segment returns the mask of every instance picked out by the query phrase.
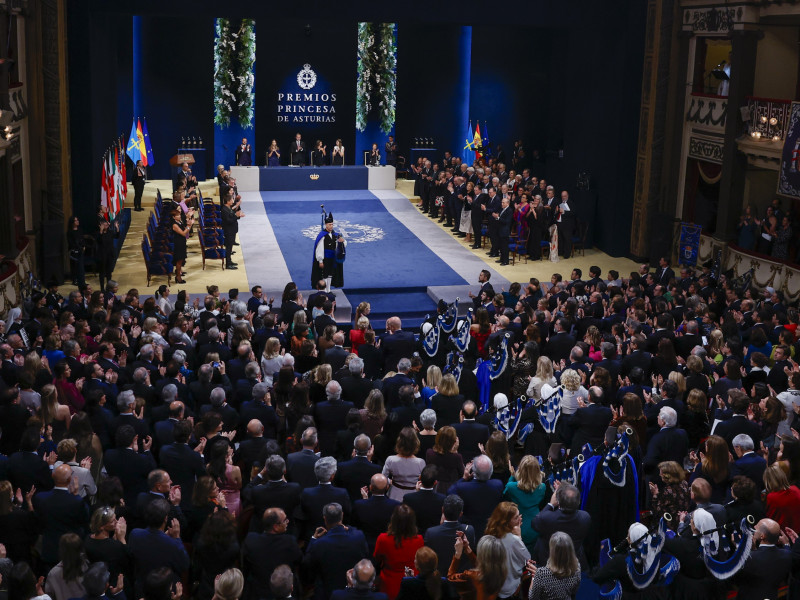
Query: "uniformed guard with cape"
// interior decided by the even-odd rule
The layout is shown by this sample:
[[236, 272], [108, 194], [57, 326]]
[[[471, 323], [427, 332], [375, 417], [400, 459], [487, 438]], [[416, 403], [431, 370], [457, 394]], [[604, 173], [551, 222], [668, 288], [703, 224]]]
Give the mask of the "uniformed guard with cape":
[[323, 206], [323, 226], [315, 241], [311, 277], [311, 287], [315, 289], [318, 281], [324, 278], [326, 285], [325, 291], [329, 292], [331, 287], [343, 288], [343, 265], [346, 255], [346, 240], [338, 233], [334, 231], [332, 211], [326, 217]]

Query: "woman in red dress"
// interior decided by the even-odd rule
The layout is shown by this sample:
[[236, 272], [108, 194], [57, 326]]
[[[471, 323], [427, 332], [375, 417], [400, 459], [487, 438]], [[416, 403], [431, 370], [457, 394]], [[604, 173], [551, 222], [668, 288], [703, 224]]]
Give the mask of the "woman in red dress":
[[[414, 511], [407, 504], [402, 504], [394, 509], [387, 532], [379, 535], [376, 542], [374, 554], [375, 561], [380, 569], [380, 590], [388, 596], [388, 600], [394, 600], [398, 594], [402, 580], [405, 575], [407, 566], [411, 571], [415, 569], [414, 560], [417, 550], [424, 545], [423, 537], [417, 533], [416, 518]], [[414, 577], [418, 572], [414, 571]]]
[[488, 355], [488, 351], [487, 344], [488, 338], [491, 333], [491, 324], [488, 312], [485, 308], [481, 307], [474, 312], [473, 323], [470, 328], [470, 335], [476, 340], [478, 353], [480, 357], [485, 359]]

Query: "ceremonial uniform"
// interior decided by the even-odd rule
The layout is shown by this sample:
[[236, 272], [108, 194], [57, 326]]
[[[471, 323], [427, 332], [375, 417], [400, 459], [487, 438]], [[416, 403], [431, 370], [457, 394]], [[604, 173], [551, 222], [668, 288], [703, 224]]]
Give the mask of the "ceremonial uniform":
[[[321, 279], [326, 280], [326, 292], [330, 290], [330, 286], [343, 288], [343, 264], [345, 257], [346, 240], [338, 241], [341, 236], [332, 230], [333, 218], [331, 213], [325, 219], [325, 228], [318, 235], [315, 242], [311, 276], [312, 287], [316, 287], [316, 283]], [[331, 228], [326, 227], [330, 224]]]

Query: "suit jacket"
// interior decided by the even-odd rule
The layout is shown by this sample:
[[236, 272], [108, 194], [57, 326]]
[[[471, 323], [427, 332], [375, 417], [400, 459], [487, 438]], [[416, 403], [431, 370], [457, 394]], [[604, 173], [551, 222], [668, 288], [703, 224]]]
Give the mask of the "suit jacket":
[[35, 484], [37, 492], [51, 490], [54, 486], [49, 466], [37, 453], [20, 451], [11, 455], [7, 462], [6, 469], [7, 476], [14, 489], [21, 488], [24, 494]]
[[294, 165], [305, 164], [306, 162], [306, 147], [305, 142], [301, 140], [298, 146], [298, 142], [295, 140], [291, 142], [290, 150], [292, 162], [290, 163]]
[[[440, 564], [451, 564], [454, 553], [454, 545], [456, 537], [456, 531], [463, 531], [469, 541], [470, 547], [475, 548], [476, 540], [475, 527], [455, 521], [444, 521], [442, 524], [429, 528], [424, 535], [424, 544], [436, 552]], [[469, 563], [462, 554], [460, 570], [464, 570]]]
[[275, 568], [283, 564], [288, 565], [295, 573], [302, 560], [302, 554], [295, 536], [288, 534], [265, 534], [250, 532], [245, 538], [242, 548], [242, 565], [249, 590], [247, 597], [252, 598], [261, 598], [264, 594], [260, 591], [269, 589], [270, 577]]
[[337, 471], [335, 480], [336, 486], [346, 489], [352, 502], [354, 503], [361, 499], [361, 488], [369, 485], [372, 475], [382, 472], [382, 467], [369, 461], [366, 457], [360, 456], [356, 456], [349, 460], [338, 463]]
[[328, 456], [334, 454], [337, 432], [346, 428], [346, 418], [349, 410], [354, 407], [352, 403], [339, 400], [334, 401], [325, 401], [317, 404], [315, 410], [315, 419], [319, 435], [319, 447], [322, 454]]
[[156, 443], [159, 447], [163, 447], [174, 442], [174, 438], [173, 434], [175, 425], [178, 423], [177, 419], [170, 418], [166, 420], [156, 422], [154, 426], [154, 435]]
[[446, 496], [431, 490], [421, 490], [409, 493], [403, 497], [403, 502], [412, 508], [415, 512], [417, 525], [419, 532], [424, 535], [427, 530], [440, 524], [442, 513], [442, 506]]
[[618, 376], [621, 371], [621, 360], [617, 359], [604, 359], [593, 364], [593, 370], [599, 367], [601, 367], [609, 371], [614, 388], [616, 388], [618, 381]]
[[295, 522], [296, 510], [300, 505], [302, 489], [299, 484], [287, 482], [282, 480], [276, 481], [265, 481], [258, 475], [243, 492], [243, 498], [247, 504], [251, 504], [254, 508], [254, 514], [250, 521], [250, 531], [259, 532], [263, 531], [262, 522], [264, 511], [268, 508], [274, 507], [281, 508], [291, 520]]
[[545, 347], [545, 353], [555, 364], [563, 360], [568, 361], [570, 353], [576, 342], [575, 337], [565, 332], [561, 332], [550, 336]]
[[568, 423], [573, 431], [571, 447], [571, 455], [575, 456], [580, 453], [583, 446], [587, 443], [594, 447], [603, 442], [606, 430], [612, 418], [612, 413], [610, 408], [596, 404], [591, 404], [583, 408], [578, 408], [575, 413], [568, 418]]
[[497, 233], [500, 238], [506, 238], [510, 236], [511, 232], [511, 225], [513, 217], [513, 208], [509, 205], [505, 210], [501, 209], [498, 216], [497, 223]]
[[174, 483], [181, 486], [182, 509], [190, 506], [194, 484], [198, 477], [206, 475], [205, 464], [202, 456], [187, 445], [173, 442], [161, 448], [159, 455], [159, 463], [161, 468], [168, 472]]
[[415, 385], [415, 381], [403, 373], [399, 373], [383, 380], [381, 386], [381, 390], [384, 396], [386, 409], [389, 410], [396, 407], [400, 404], [398, 395], [399, 389], [405, 385]]
[[132, 556], [135, 570], [136, 593], [140, 598], [143, 594], [143, 585], [147, 574], [156, 569], [166, 567], [170, 568], [174, 575], [176, 580], [189, 568], [190, 560], [181, 540], [172, 538], [162, 531], [148, 528], [149, 529], [135, 529], [131, 532], [128, 545], [128, 550]]
[[321, 456], [310, 450], [304, 449], [297, 452], [288, 454], [286, 463], [287, 465], [287, 480], [293, 482], [298, 483], [303, 489], [313, 487], [317, 485], [318, 481], [314, 471], [314, 466]]
[[364, 362], [364, 372], [367, 379], [373, 380], [379, 378], [383, 372], [384, 359], [382, 351], [374, 345], [362, 344], [359, 348], [359, 356]]
[[700, 335], [694, 334], [688, 334], [675, 338], [675, 349], [677, 354], [685, 359], [687, 358], [695, 346], [702, 345], [702, 339]]
[[385, 496], [370, 496], [369, 498], [356, 501], [353, 506], [353, 523], [359, 527], [364, 533], [371, 553], [374, 549], [377, 538], [380, 534], [386, 532], [394, 509], [402, 503]]
[[342, 387], [342, 400], [353, 403], [354, 407], [359, 409], [364, 407], [365, 401], [374, 386], [371, 380], [366, 377], [345, 376], [341, 378], [340, 383]]
[[734, 437], [739, 434], [746, 434], [750, 436], [754, 444], [754, 448], [759, 448], [761, 440], [761, 430], [758, 424], [749, 420], [746, 416], [732, 416], [732, 417], [718, 424], [713, 433], [723, 438], [727, 441], [731, 453], [734, 453], [732, 442]]
[[735, 576], [735, 580], [739, 587], [737, 600], [777, 600], [779, 587], [785, 583], [788, 578], [792, 568], [792, 552], [787, 548], [769, 547], [763, 545], [752, 551], [750, 556], [742, 568]]
[[474, 459], [480, 452], [478, 444], [486, 444], [490, 432], [487, 426], [471, 420], [466, 420], [459, 423], [453, 424], [459, 439], [459, 452], [462, 456], [465, 464]]
[[621, 374], [623, 378], [629, 374], [632, 368], [637, 367], [642, 369], [645, 379], [650, 377], [652, 361], [652, 357], [650, 353], [643, 350], [637, 350], [625, 356], [622, 362]]
[[474, 480], [466, 481], [462, 479], [458, 481], [449, 488], [448, 494], [458, 494], [464, 502], [462, 522], [472, 525], [475, 529], [476, 539], [482, 537], [489, 517], [497, 505], [502, 499], [504, 484], [495, 478], [484, 482]]
[[332, 502], [339, 503], [342, 507], [344, 515], [344, 522], [350, 523], [351, 504], [349, 496], [346, 490], [334, 486], [330, 484], [325, 484], [304, 489], [301, 494], [300, 505], [305, 523], [306, 539], [310, 538], [316, 528], [324, 525], [322, 513], [324, 506]]
[[548, 504], [533, 518], [532, 527], [539, 535], [532, 557], [539, 564], [546, 564], [549, 554], [549, 539], [554, 532], [559, 531], [566, 533], [572, 538], [576, 553], [583, 569], [587, 569], [587, 560], [583, 545], [591, 527], [591, 516], [586, 512], [582, 510], [569, 514]]
[[384, 360], [384, 372], [396, 371], [399, 360], [403, 358], [411, 358], [416, 348], [416, 342], [413, 333], [403, 330], [399, 330], [390, 335], [385, 335], [381, 341], [381, 348]]
[[654, 274], [655, 283], [665, 286], [669, 284], [670, 280], [675, 278], [675, 274], [673, 270], [669, 267], [663, 268], [659, 267]]
[[310, 540], [303, 561], [303, 565], [306, 571], [315, 575], [320, 588], [319, 594], [315, 597], [329, 599], [334, 590], [343, 590], [346, 586], [346, 572], [363, 558], [368, 558], [369, 554], [366, 540], [364, 533], [352, 526], [348, 527], [339, 526], [333, 528], [320, 538]]
[[325, 350], [321, 361], [330, 365], [332, 370], [334, 373], [343, 367], [346, 359], [349, 354], [347, 350], [340, 346], [335, 346], [326, 350]]
[[658, 464], [664, 461], [674, 461], [682, 464], [683, 459], [688, 453], [688, 437], [685, 431], [676, 427], [663, 428], [649, 440], [647, 448], [647, 453], [643, 461], [644, 469], [646, 473], [653, 473], [657, 471]]
[[89, 513], [87, 505], [80, 496], [74, 495], [63, 489], [53, 489], [47, 492], [37, 493], [33, 498], [34, 509], [42, 526], [42, 547], [41, 554], [43, 562], [53, 565], [59, 562], [58, 546], [61, 536], [66, 533], [74, 533], [83, 538], [88, 531], [89, 519]]
[[126, 505], [135, 506], [138, 494], [148, 490], [146, 483], [148, 474], [157, 467], [151, 452], [140, 453], [128, 448], [115, 448], [107, 451], [104, 456], [104, 464], [109, 475], [119, 477], [123, 486]]
[[748, 477], [755, 482], [757, 491], [764, 489], [763, 480], [763, 475], [766, 469], [766, 460], [754, 452], [750, 452], [734, 462], [738, 474]]
[[241, 441], [234, 454], [234, 464], [241, 464], [243, 479], [245, 483], [250, 481], [250, 471], [254, 463], [262, 458], [262, 454], [265, 450], [268, 438], [264, 437], [248, 437]]
[[347, 588], [336, 590], [330, 595], [330, 600], [389, 600], [385, 593], [368, 590], [361, 590], [353, 588]]
[[245, 429], [250, 420], [255, 419], [261, 422], [264, 427], [264, 437], [270, 439], [277, 439], [277, 431], [279, 424], [279, 418], [274, 408], [261, 401], [250, 401], [243, 404], [240, 410], [241, 417], [240, 422], [241, 427]]
[[221, 217], [223, 232], [226, 238], [226, 242], [231, 242], [234, 240], [227, 240], [228, 236], [234, 236], [238, 231], [238, 221], [239, 219], [231, 207], [223, 204], [221, 208]]

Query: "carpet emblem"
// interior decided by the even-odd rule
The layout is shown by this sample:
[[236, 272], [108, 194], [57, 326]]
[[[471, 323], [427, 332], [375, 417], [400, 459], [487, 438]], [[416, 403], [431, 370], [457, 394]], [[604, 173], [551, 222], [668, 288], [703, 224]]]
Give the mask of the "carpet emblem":
[[[351, 222], [347, 220], [336, 220], [334, 223], [334, 231], [341, 233], [346, 240], [348, 244], [360, 244], [378, 241], [384, 238], [385, 233], [382, 228], [366, 225]], [[312, 225], [302, 230], [302, 235], [310, 239], [315, 240], [320, 230], [319, 225]]]

